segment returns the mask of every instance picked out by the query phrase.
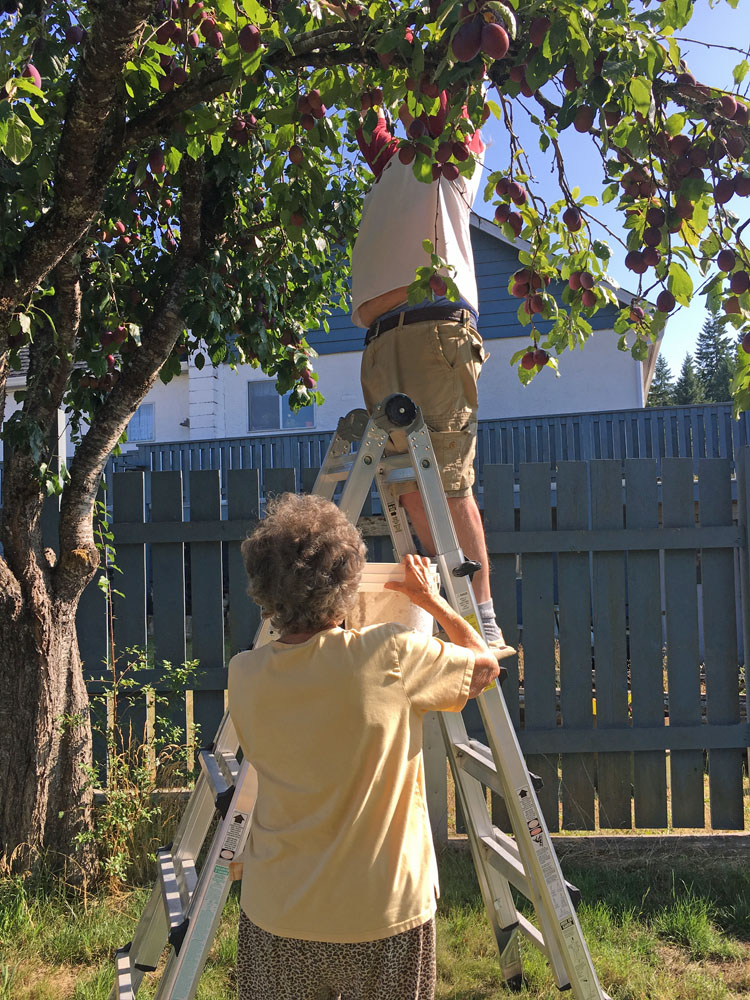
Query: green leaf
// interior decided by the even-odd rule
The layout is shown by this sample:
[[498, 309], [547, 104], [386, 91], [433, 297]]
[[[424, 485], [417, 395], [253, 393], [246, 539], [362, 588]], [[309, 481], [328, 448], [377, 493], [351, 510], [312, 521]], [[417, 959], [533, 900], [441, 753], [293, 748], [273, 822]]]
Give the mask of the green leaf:
[[619, 185], [615, 183], [607, 186], [604, 190], [602, 196], [602, 204], [606, 204], [613, 200], [619, 194]]
[[677, 261], [673, 260], [670, 265], [668, 286], [678, 303], [685, 306], [689, 306], [691, 301], [693, 290], [693, 284], [689, 274], [683, 266]]
[[686, 121], [685, 117], [681, 114], [673, 114], [665, 121], [666, 128], [670, 136], [674, 136], [680, 134], [684, 129]]
[[745, 59], [733, 68], [733, 77], [736, 85], [740, 84], [750, 70], [750, 63]]
[[17, 165], [27, 158], [32, 148], [32, 139], [29, 127], [14, 114], [8, 121], [3, 147], [3, 151], [9, 160]]
[[251, 22], [257, 25], [262, 25], [266, 23], [267, 15], [266, 11], [257, 0], [242, 0], [242, 7]]
[[592, 246], [592, 250], [596, 257], [605, 261], [609, 259], [611, 255], [611, 251], [608, 245], [602, 241], [596, 240]]
[[210, 143], [213, 154], [216, 156], [220, 151], [224, 142], [225, 134], [217, 133], [213, 133], [210, 138]]
[[174, 147], [170, 147], [165, 154], [165, 163], [167, 171], [171, 174], [177, 174], [183, 156], [182, 152]]
[[651, 84], [648, 80], [642, 77], [636, 77], [629, 82], [628, 88], [636, 108], [642, 115], [648, 115], [651, 106], [652, 96]]

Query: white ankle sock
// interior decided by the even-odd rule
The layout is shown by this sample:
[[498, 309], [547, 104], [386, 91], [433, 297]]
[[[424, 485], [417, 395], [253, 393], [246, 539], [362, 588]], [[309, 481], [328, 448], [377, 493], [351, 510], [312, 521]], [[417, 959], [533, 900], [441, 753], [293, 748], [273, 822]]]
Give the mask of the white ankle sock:
[[478, 604], [478, 608], [480, 615], [486, 638], [488, 641], [499, 640], [502, 634], [496, 622], [493, 601], [491, 600]]

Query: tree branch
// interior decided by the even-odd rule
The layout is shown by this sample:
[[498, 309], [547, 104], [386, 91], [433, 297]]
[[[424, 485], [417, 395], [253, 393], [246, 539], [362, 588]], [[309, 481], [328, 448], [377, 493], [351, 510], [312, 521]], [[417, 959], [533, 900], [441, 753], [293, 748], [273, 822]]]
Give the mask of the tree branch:
[[174, 122], [180, 114], [193, 107], [199, 102], [211, 101], [225, 91], [231, 80], [217, 59], [208, 64], [195, 78], [189, 79], [183, 86], [171, 91], [154, 104], [130, 120], [125, 127], [123, 146], [130, 147], [140, 144], [156, 135], [163, 133], [165, 126]]
[[94, 542], [92, 520], [93, 507], [103, 471], [110, 454], [141, 401], [154, 383], [162, 366], [172, 350], [182, 327], [181, 311], [188, 284], [188, 275], [202, 251], [201, 214], [204, 161], [184, 157], [180, 169], [180, 180], [182, 192], [181, 239], [175, 258], [171, 277], [142, 334], [142, 346], [133, 354], [107, 399], [95, 416], [71, 463], [70, 480], [63, 494], [60, 522], [60, 559], [54, 572], [56, 593], [64, 599], [71, 599], [81, 592], [98, 565], [98, 555]]
[[132, 55], [135, 38], [155, 4], [153, 0], [90, 0], [93, 15], [90, 33], [83, 49], [77, 76], [68, 95], [68, 110], [59, 145], [53, 186], [54, 202], [51, 209], [28, 231], [14, 260], [15, 274], [8, 264], [0, 277], [0, 315], [10, 313], [20, 302], [24, 302], [35, 288], [78, 240], [88, 226], [103, 197], [112, 167], [114, 146], [114, 163], [119, 156], [121, 137], [114, 135], [123, 118], [116, 100], [125, 63]]

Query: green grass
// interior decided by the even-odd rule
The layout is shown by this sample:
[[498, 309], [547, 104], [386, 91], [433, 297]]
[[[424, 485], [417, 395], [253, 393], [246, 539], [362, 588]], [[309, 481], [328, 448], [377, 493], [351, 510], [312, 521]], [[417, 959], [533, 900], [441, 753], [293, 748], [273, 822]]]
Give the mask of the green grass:
[[[614, 1000], [723, 1000], [750, 996], [750, 871], [743, 863], [672, 863], [651, 857], [636, 861], [578, 862], [578, 868], [564, 866], [566, 875], [583, 893], [579, 916], [601, 983]], [[139, 888], [116, 894], [73, 895], [54, 879], [40, 880], [0, 879], [0, 1000], [107, 1000], [113, 981], [112, 953], [131, 937], [149, 890]], [[519, 994], [511, 994], [502, 982], [494, 941], [485, 915], [468, 852], [451, 847], [440, 858], [442, 893], [438, 918], [438, 1000], [496, 1000], [505, 996], [549, 1000], [560, 995], [544, 958], [528, 946], [523, 947], [525, 983]], [[236, 955], [237, 891], [233, 890], [198, 993], [199, 1000], [235, 1000], [234, 965]], [[138, 995], [145, 1000], [153, 998], [157, 983], [148, 976]]]

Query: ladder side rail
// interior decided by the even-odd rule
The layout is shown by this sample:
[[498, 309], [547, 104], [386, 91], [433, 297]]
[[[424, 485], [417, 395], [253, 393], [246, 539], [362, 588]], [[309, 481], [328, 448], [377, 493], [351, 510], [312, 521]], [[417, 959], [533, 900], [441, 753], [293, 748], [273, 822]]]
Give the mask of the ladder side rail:
[[352, 444], [360, 440], [364, 433], [368, 418], [365, 410], [360, 409], [352, 411], [340, 419], [335, 432], [327, 450], [311, 492], [331, 500], [335, 491], [336, 484], [342, 477], [338, 475], [338, 469], [343, 469], [343, 461], [350, 452]]
[[130, 943], [116, 952], [116, 978], [108, 1000], [130, 1000], [135, 997], [145, 973], [156, 969], [162, 952], [167, 942], [168, 928], [163, 905], [160, 882], [156, 880]]
[[[161, 881], [157, 879], [138, 923], [127, 953], [131, 971], [131, 989], [135, 997], [145, 972], [156, 970], [161, 955], [168, 941], [169, 926], [164, 908]], [[212, 790], [202, 771], [176, 831], [173, 849], [174, 856], [183, 864], [187, 861], [197, 859], [212, 823], [215, 812]], [[110, 995], [110, 1000], [118, 1000], [121, 994], [117, 981]], [[118, 982], [121, 976], [122, 948], [118, 956]]]
[[[455, 756], [451, 749], [451, 741], [446, 730], [446, 712], [437, 714], [443, 731], [458, 801], [465, 817], [470, 849], [489, 922], [496, 941], [503, 978], [511, 989], [521, 988], [523, 976], [518, 930], [520, 919], [511, 893], [509, 881], [502, 873], [488, 865], [483, 839], [491, 835], [492, 827], [483, 786], [478, 780], [460, 774]], [[481, 819], [486, 815], [486, 823]]]
[[373, 421], [369, 421], [359, 447], [352, 469], [341, 496], [339, 506], [351, 523], [356, 525], [370, 491], [374, 475], [383, 454], [388, 438], [388, 433], [377, 426]]
[[549, 952], [558, 951], [577, 1000], [601, 1000], [605, 996], [600, 985], [572, 902], [531, 780], [502, 693], [497, 684], [477, 698], [485, 730], [494, 759], [503, 762], [503, 768], [497, 772], [506, 786], [505, 802], [515, 835], [517, 847], [535, 898], [532, 898]]
[[187, 916], [187, 926], [180, 948], [171, 953], [154, 1000], [194, 1000], [203, 968], [215, 936], [231, 885], [229, 862], [240, 856], [247, 841], [252, 813], [257, 795], [257, 773], [248, 763], [244, 761], [240, 771], [232, 804], [220, 825], [200, 874]]
[[[537, 879], [529, 878], [533, 904], [542, 929], [553, 971], [561, 990], [578, 980], [577, 1000], [601, 1000], [601, 990], [571, 902], [532, 785], [499, 685], [495, 684], [490, 693], [504, 710], [489, 720], [482, 706], [488, 695], [479, 695], [478, 702], [490, 748], [496, 760], [508, 765], [508, 756], [496, 754], [497, 737], [488, 732], [488, 722], [501, 728], [512, 737], [504, 742], [514, 757], [515, 781], [504, 797], [514, 796], [510, 805], [516, 841], [524, 844], [526, 857], [521, 853], [527, 872], [534, 871]], [[443, 583], [450, 604], [485, 637], [469, 577], [453, 575], [464, 561], [437, 468], [434, 451], [426, 428], [419, 414], [406, 436], [427, 518], [435, 545]], [[555, 861], [553, 866], [536, 864], [534, 869], [529, 868], [530, 854], [523, 831], [528, 829], [518, 801], [522, 789], [532, 797], [546, 852]], [[468, 742], [463, 719], [445, 718], [445, 726], [451, 742]], [[564, 931], [572, 919], [573, 927], [563, 944]], [[448, 543], [442, 552], [438, 541]], [[595, 992], [588, 987], [592, 976]], [[547, 891], [540, 891], [539, 882]], [[558, 908], [564, 916], [557, 917]]]
[[389, 530], [397, 562], [401, 561], [406, 554], [416, 553], [416, 545], [408, 523], [407, 515], [405, 509], [400, 505], [398, 491], [387, 481], [388, 466], [387, 460], [380, 463], [377, 471], [376, 484], [384, 516]]
[[[473, 778], [465, 779], [461, 775], [453, 743], [446, 735], [446, 712], [438, 715], [460, 804], [466, 817], [470, 817], [467, 828], [472, 856], [488, 917], [496, 940], [503, 977], [511, 987], [521, 986], [522, 968], [518, 932], [519, 915], [516, 910], [508, 881], [488, 865], [481, 841], [481, 836], [491, 836], [492, 826], [482, 783]], [[414, 541], [406, 520], [406, 513], [399, 505], [397, 492], [387, 481], [387, 459], [379, 469], [377, 484], [397, 558], [415, 551]], [[433, 538], [436, 542], [449, 532], [455, 543], [456, 552], [455, 565], [463, 561], [457, 542], [440, 481], [425, 484], [420, 478], [410, 445], [415, 476], [426, 510], [428, 506], [426, 495], [442, 497], [445, 507], [446, 519], [437, 532], [431, 523]], [[419, 415], [417, 432], [426, 436], [426, 447], [432, 450], [429, 435]], [[449, 713], [455, 716], [454, 723], [464, 728], [464, 742], [469, 743], [460, 713]], [[445, 567], [441, 566], [444, 575]]]

